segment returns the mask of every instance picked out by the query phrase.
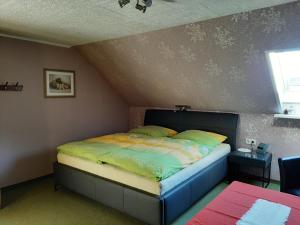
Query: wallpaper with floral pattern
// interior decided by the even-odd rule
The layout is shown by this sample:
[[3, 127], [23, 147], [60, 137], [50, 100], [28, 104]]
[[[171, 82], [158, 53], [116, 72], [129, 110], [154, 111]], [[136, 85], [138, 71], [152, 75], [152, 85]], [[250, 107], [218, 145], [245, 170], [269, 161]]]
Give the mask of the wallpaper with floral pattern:
[[[267, 150], [273, 154], [272, 165], [271, 178], [279, 181], [278, 158], [280, 157], [298, 155], [300, 155], [300, 129], [295, 128], [291, 125], [287, 125], [286, 127], [279, 127], [273, 124], [277, 121], [275, 121], [273, 115], [269, 114], [252, 114], [240, 113], [240, 120], [238, 132], [238, 147], [244, 147], [249, 148], [249, 146], [245, 144], [246, 137], [252, 138], [256, 139], [257, 143], [267, 143], [271, 146]], [[143, 125], [144, 119], [144, 114], [147, 107], [130, 107], [130, 118], [129, 122], [130, 128], [134, 128]]]
[[219, 110], [252, 113], [272, 113], [277, 111], [277, 106], [266, 58], [265, 51], [277, 49], [300, 48], [300, 4], [298, 0], [298, 2], [242, 13], [201, 22], [195, 23], [118, 39], [89, 44], [77, 47], [84, 56], [101, 71], [106, 78], [132, 106], [145, 106], [170, 107], [176, 104], [187, 104], [196, 109], [209, 110]]
[[272, 113], [277, 112], [277, 105], [266, 58], [265, 51], [279, 49], [300, 48], [300, 2], [298, 2], [233, 15], [215, 19], [123, 38], [84, 45], [76, 47], [91, 63], [97, 67], [111, 84], [127, 101], [132, 106], [130, 110], [130, 121], [131, 127], [143, 124], [144, 110], [142, 106], [172, 108], [176, 104], [186, 104], [191, 105], [193, 109], [204, 110], [239, 112], [241, 116], [241, 120], [238, 138], [240, 147], [245, 147], [245, 137], [256, 138], [258, 143], [263, 142], [271, 144], [270, 150], [273, 154], [272, 179], [279, 179], [277, 160], [279, 156], [300, 155], [300, 130], [289, 124], [285, 127], [275, 126]]

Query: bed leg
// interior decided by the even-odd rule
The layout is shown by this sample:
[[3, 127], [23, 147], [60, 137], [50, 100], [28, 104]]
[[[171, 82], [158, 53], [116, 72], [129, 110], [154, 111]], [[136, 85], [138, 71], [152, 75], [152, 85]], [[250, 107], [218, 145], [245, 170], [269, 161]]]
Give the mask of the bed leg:
[[3, 207], [2, 198], [2, 189], [0, 187], [0, 209], [4, 208]]
[[61, 185], [57, 184], [54, 184], [54, 190], [55, 192], [59, 190], [60, 188], [61, 190]]

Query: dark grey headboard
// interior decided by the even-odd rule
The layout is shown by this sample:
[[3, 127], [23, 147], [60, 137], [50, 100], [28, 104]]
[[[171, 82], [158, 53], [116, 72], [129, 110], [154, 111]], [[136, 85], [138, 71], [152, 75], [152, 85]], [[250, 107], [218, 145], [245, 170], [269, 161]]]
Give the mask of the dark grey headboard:
[[224, 142], [231, 145], [231, 149], [234, 150], [236, 149], [236, 145], [237, 131], [239, 118], [239, 114], [227, 113], [203, 112], [193, 111], [189, 111], [177, 112], [170, 110], [159, 110], [151, 109], [146, 111], [144, 125], [157, 125], [167, 127], [175, 130], [179, 132], [192, 129], [196, 129], [218, 133], [226, 136], [229, 138]]

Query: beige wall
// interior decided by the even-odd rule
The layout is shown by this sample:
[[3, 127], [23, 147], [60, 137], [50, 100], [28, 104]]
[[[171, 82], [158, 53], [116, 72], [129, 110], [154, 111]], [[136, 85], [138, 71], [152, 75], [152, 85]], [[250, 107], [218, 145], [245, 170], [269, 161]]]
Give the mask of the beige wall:
[[[262, 142], [265, 143], [269, 143], [270, 147], [268, 151], [272, 152], [273, 156], [271, 178], [279, 181], [278, 159], [279, 157], [296, 155], [300, 155], [300, 129], [291, 127], [280, 127], [273, 124], [277, 122], [273, 119], [273, 115], [267, 114], [251, 114], [241, 113], [240, 116], [240, 122], [238, 134], [238, 147], [245, 147], [249, 148], [249, 146], [245, 144], [245, 138], [247, 137], [256, 139], [258, 143]], [[133, 128], [143, 124], [144, 118], [145, 107], [130, 107], [130, 118], [129, 123], [130, 128]]]
[[265, 51], [276, 49], [295, 48], [300, 48], [300, 3], [298, 2], [233, 15], [205, 21], [118, 39], [89, 44], [78, 47], [82, 54], [87, 57], [122, 94], [132, 106], [172, 107], [176, 104], [187, 104], [195, 108], [205, 110], [220, 110], [250, 113], [273, 113], [277, 111], [277, 106], [266, 59]]
[[[16, 183], [51, 173], [52, 169], [51, 165], [55, 158], [57, 145], [70, 141], [108, 133], [128, 130], [128, 105], [124, 101], [100, 75], [98, 71], [84, 60], [74, 49], [55, 47], [24, 41], [4, 38], [0, 38], [0, 82], [19, 82], [24, 85], [24, 90], [20, 92], [0, 92], [0, 187]], [[43, 67], [50, 68], [76, 70], [76, 98], [45, 99], [43, 95]]]

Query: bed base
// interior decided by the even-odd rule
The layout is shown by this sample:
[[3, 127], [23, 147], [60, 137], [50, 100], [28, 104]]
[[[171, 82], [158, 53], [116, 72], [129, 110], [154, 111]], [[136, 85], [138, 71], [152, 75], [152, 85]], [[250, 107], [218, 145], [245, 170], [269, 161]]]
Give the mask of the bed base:
[[191, 178], [185, 181], [161, 196], [156, 196], [119, 183], [114, 182], [103, 178], [74, 168], [58, 163], [54, 163], [55, 187], [62, 186], [87, 197], [93, 199], [110, 207], [118, 210], [149, 224], [156, 225], [166, 225], [170, 224], [217, 184], [227, 175], [227, 156], [224, 156], [201, 171]]

